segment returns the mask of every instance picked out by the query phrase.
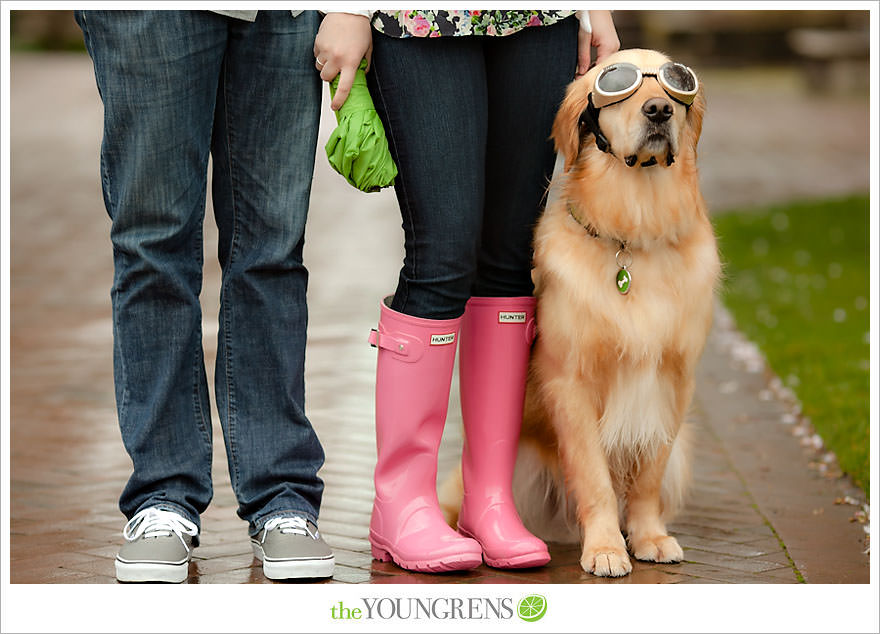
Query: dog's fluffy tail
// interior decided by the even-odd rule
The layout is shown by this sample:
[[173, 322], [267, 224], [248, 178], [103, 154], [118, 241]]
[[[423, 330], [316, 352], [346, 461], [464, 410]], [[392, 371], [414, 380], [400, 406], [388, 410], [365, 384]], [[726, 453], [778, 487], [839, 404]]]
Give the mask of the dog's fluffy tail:
[[[580, 535], [574, 511], [576, 506], [566, 493], [564, 483], [559, 474], [552, 472], [541, 458], [537, 449], [526, 442], [521, 441], [513, 479], [513, 491], [517, 509], [526, 528], [543, 540], [564, 543], [573, 543], [579, 541]], [[675, 439], [668, 461], [661, 487], [662, 518], [665, 523], [671, 521], [684, 505], [691, 478], [690, 457], [693, 431], [690, 425], [684, 423]], [[438, 494], [441, 509], [448, 524], [456, 530], [463, 494], [462, 469], [458, 466], [450, 472], [439, 487]]]
[[513, 493], [517, 509], [524, 526], [536, 536], [545, 541], [565, 543], [577, 543], [581, 537], [576, 518], [574, 500], [567, 495], [565, 485], [560, 473], [554, 471], [541, 457], [539, 450], [531, 443], [520, 441], [519, 448], [513, 479]]
[[[567, 543], [579, 542], [580, 534], [574, 513], [574, 504], [566, 495], [564, 485], [558, 474], [554, 474], [540, 458], [538, 451], [527, 443], [521, 442], [513, 477], [513, 491], [516, 508], [526, 528], [543, 540]], [[440, 507], [448, 524], [456, 530], [464, 491], [460, 467], [455, 467], [437, 488]]]
[[690, 459], [692, 440], [692, 427], [688, 424], [683, 424], [676, 437], [668, 460], [661, 487], [661, 498], [662, 518], [664, 522], [669, 522], [680, 510], [684, 504], [691, 478]]
[[440, 507], [446, 521], [453, 529], [457, 529], [458, 518], [463, 497], [463, 485], [462, 474], [460, 464], [451, 471], [438, 488], [438, 496]]

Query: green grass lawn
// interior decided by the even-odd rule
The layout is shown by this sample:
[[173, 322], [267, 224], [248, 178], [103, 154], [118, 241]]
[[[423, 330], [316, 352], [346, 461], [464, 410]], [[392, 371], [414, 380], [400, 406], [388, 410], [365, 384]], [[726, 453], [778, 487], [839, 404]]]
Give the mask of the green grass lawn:
[[741, 331], [761, 348], [775, 374], [794, 391], [827, 448], [835, 452], [844, 471], [869, 495], [870, 453], [869, 446], [869, 203], [867, 195], [840, 199], [799, 203], [756, 210], [736, 210], [713, 217], [725, 270], [722, 297]]

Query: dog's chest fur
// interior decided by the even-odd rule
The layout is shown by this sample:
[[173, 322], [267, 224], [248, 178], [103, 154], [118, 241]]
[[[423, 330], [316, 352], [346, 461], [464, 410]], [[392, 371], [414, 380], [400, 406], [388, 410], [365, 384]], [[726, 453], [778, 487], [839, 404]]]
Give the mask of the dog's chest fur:
[[[541, 276], [537, 279], [539, 342], [571, 375], [580, 377], [579, 389], [596, 394], [593, 398], [599, 404], [599, 439], [614, 466], [624, 471], [636, 456], [651, 453], [674, 437], [679, 420], [674, 384], [690, 375], [703, 346], [711, 319], [713, 291], [719, 268], [712, 227], [697, 205], [671, 191], [665, 197], [656, 193], [648, 200], [604, 200], [596, 215], [603, 221], [589, 231], [571, 215], [595, 211], [584, 203], [572, 208], [571, 197], [548, 207], [536, 233], [535, 265]], [[611, 236], [628, 236], [632, 262], [627, 266], [632, 278], [628, 294], [620, 294], [616, 281], [620, 266], [616, 256], [621, 244]]]
[[[591, 237], [568, 213], [562, 204], [544, 216], [542, 232], [553, 233], [553, 250], [536, 251], [536, 262], [540, 262], [541, 278], [538, 282], [538, 294], [542, 312], [553, 310], [553, 329], [566, 334], [569, 341], [585, 344], [599, 340], [613, 343], [622, 359], [630, 359], [643, 363], [657, 363], [664, 352], [674, 348], [683, 351], [701, 348], [704, 338], [702, 328], [697, 328], [690, 338], [687, 331], [711, 311], [712, 290], [719, 269], [710, 225], [696, 225], [690, 234], [673, 244], [660, 239], [638, 242], [628, 248], [633, 257], [628, 269], [631, 275], [630, 291], [625, 295], [620, 293], [616, 281], [620, 268], [616, 255], [621, 246], [612, 239]], [[590, 354], [586, 350], [572, 349], [572, 354]]]

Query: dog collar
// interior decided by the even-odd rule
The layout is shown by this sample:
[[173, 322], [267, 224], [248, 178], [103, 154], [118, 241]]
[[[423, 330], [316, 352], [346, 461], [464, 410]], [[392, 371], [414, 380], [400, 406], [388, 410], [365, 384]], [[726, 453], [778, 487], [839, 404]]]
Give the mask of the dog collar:
[[[616, 263], [619, 268], [615, 280], [616, 286], [618, 291], [621, 295], [625, 295], [629, 292], [632, 282], [632, 275], [628, 268], [631, 267], [633, 260], [632, 252], [628, 249], [627, 242], [614, 238], [608, 238], [619, 246], [615, 256]], [[582, 222], [575, 214], [573, 205], [569, 203], [568, 208], [570, 217], [580, 226], [584, 229], [589, 236], [595, 239], [602, 239], [602, 237], [596, 229], [591, 224]]]

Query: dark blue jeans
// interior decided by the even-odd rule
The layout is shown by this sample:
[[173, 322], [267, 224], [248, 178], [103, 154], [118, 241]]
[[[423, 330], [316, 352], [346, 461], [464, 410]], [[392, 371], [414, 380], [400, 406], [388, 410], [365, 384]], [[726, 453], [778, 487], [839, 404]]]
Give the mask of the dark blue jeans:
[[390, 148], [399, 170], [395, 188], [403, 220], [405, 257], [391, 308], [421, 318], [442, 319], [460, 317], [470, 296], [509, 297], [531, 295], [531, 238], [556, 159], [550, 136], [554, 115], [576, 70], [578, 21], [570, 18], [551, 26], [530, 28], [506, 37], [479, 36], [395, 39], [375, 32], [372, 65], [368, 80], [373, 99], [388, 136]]
[[120, 509], [128, 518], [149, 505], [172, 507], [196, 523], [212, 498], [211, 466], [212, 442], [209, 401], [203, 355], [200, 301], [203, 258], [203, 227], [209, 154], [213, 159], [213, 202], [218, 229], [222, 284], [215, 388], [232, 482], [239, 504], [238, 512], [254, 535], [271, 516], [300, 515], [316, 520], [324, 485], [317, 475], [325, 454], [304, 412], [304, 363], [307, 272], [302, 262], [303, 239], [317, 139], [322, 85], [315, 70], [312, 48], [320, 17], [312, 10], [294, 18], [289, 11], [260, 12], [254, 24], [203, 11], [87, 11], [76, 13], [94, 66], [105, 118], [100, 170], [106, 207], [110, 216], [115, 272], [112, 294], [114, 330], [114, 368], [118, 413], [123, 442], [133, 462], [133, 473], [120, 498]]

